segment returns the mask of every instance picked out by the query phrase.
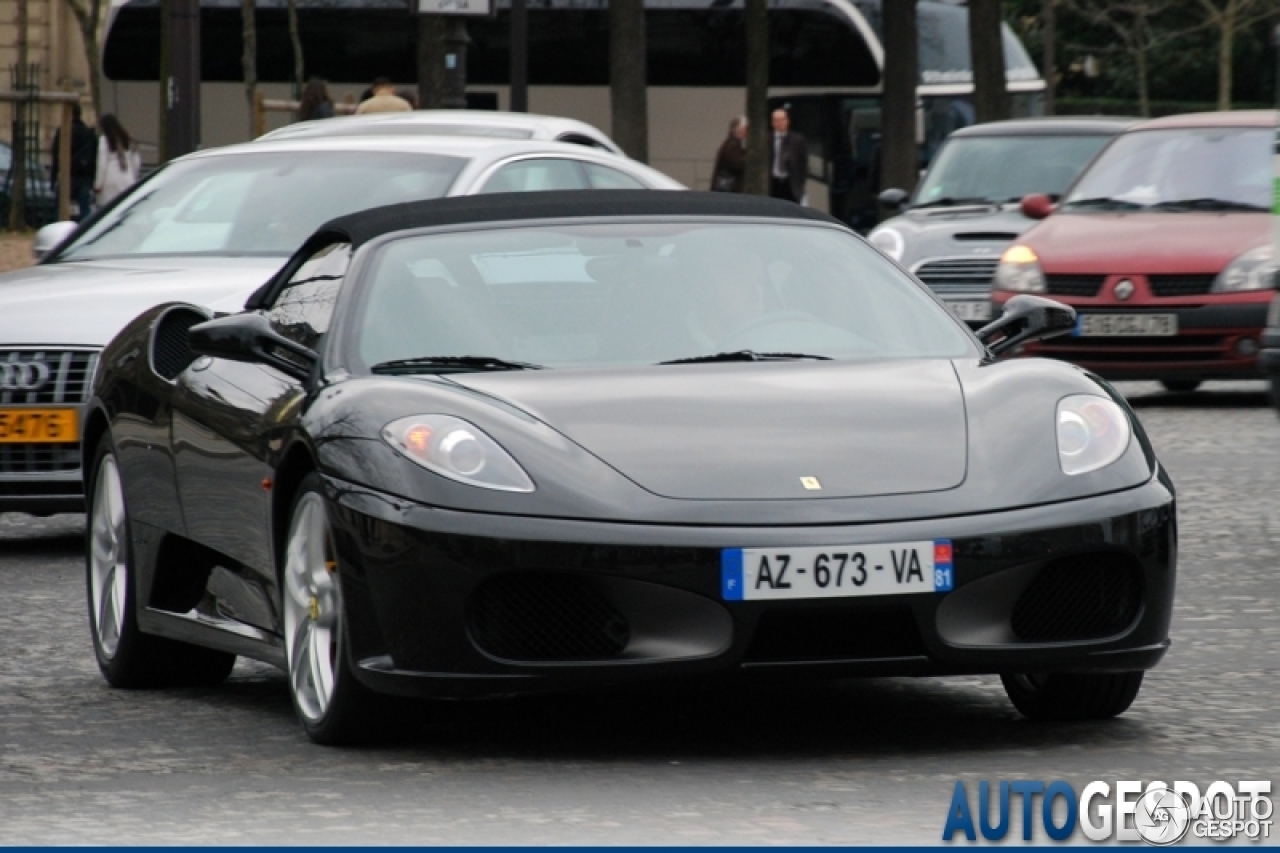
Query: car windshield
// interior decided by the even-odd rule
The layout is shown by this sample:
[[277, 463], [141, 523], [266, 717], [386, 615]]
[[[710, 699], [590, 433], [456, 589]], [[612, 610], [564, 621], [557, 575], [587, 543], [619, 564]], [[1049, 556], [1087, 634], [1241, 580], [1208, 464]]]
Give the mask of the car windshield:
[[1268, 128], [1185, 128], [1134, 132], [1118, 137], [1081, 178], [1064, 204], [1063, 210], [1088, 211], [1152, 208], [1171, 210], [1270, 210], [1272, 188], [1271, 148], [1275, 130]]
[[320, 225], [337, 216], [377, 206], [444, 196], [464, 163], [464, 159], [431, 154], [348, 151], [237, 153], [178, 162], [145, 183], [81, 235], [57, 257], [59, 261], [155, 255], [288, 256]]
[[968, 202], [1011, 202], [1033, 193], [1060, 196], [1084, 166], [1112, 136], [1100, 135], [975, 137], [953, 139], [943, 147], [916, 194], [913, 206]]
[[692, 362], [959, 357], [977, 351], [969, 335], [926, 291], [854, 235], [828, 226], [701, 221], [552, 225], [406, 237], [382, 245], [368, 267], [355, 327], [355, 360], [381, 372], [422, 372], [657, 364], [679, 371]]

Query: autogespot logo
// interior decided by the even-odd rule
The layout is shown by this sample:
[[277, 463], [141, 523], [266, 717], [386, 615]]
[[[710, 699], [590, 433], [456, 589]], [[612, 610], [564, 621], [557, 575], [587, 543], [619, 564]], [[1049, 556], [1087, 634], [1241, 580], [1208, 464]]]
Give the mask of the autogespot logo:
[[1003, 841], [1019, 822], [1023, 841], [1033, 841], [1037, 821], [1046, 837], [1054, 841], [1068, 841], [1078, 831], [1089, 841], [1143, 841], [1156, 846], [1172, 845], [1188, 837], [1195, 843], [1226, 841], [1242, 836], [1254, 842], [1269, 839], [1274, 806], [1270, 798], [1271, 781], [1213, 782], [1202, 795], [1197, 785], [1179, 780], [1171, 786], [1156, 780], [1145, 785], [1140, 781], [1090, 782], [1078, 797], [1070, 784], [1064, 781], [1021, 780], [979, 783], [976, 810], [964, 783], [957, 781], [941, 838], [950, 842], [960, 833], [968, 840]]
[[50, 369], [45, 363], [37, 361], [8, 361], [0, 363], [0, 391], [34, 391], [43, 386], [50, 376]]

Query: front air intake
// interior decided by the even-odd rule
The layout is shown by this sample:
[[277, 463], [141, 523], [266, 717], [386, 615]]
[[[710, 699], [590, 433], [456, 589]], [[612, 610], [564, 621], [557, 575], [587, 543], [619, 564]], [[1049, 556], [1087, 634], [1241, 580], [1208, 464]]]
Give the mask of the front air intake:
[[471, 601], [470, 624], [473, 640], [486, 654], [508, 661], [546, 662], [605, 660], [619, 656], [630, 641], [630, 628], [625, 617], [587, 578], [566, 574], [523, 573], [502, 575], [487, 582], [478, 589]]
[[1092, 553], [1060, 559], [1045, 566], [1017, 599], [1012, 612], [1011, 628], [1019, 640], [1031, 642], [1058, 642], [1091, 640], [1116, 635], [1132, 625], [1139, 613], [1142, 591], [1141, 575], [1138, 567], [1128, 558], [1118, 554]]

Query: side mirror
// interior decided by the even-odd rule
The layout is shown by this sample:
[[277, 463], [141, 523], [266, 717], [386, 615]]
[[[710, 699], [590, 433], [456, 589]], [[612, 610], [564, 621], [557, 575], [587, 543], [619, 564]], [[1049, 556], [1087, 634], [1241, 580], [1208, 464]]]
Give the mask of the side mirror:
[[256, 313], [240, 313], [214, 319], [192, 326], [188, 331], [188, 344], [195, 354], [243, 362], [269, 365], [299, 381], [307, 381], [319, 358], [315, 352], [277, 332], [263, 315]]
[[1020, 203], [1020, 212], [1029, 219], [1040, 220], [1046, 218], [1052, 213], [1054, 208], [1051, 200], [1046, 194], [1031, 194], [1024, 197]]
[[45, 225], [36, 232], [32, 247], [32, 254], [36, 260], [40, 260], [60, 244], [73, 232], [78, 228], [78, 224], [70, 221], [62, 221]]
[[974, 333], [995, 355], [999, 355], [1023, 342], [1058, 336], [1072, 331], [1076, 325], [1076, 312], [1073, 308], [1053, 300], [1033, 295], [1022, 294], [1013, 297], [1005, 303], [1002, 316]]
[[900, 210], [905, 204], [910, 195], [904, 190], [897, 188], [891, 188], [882, 191], [878, 196], [878, 202], [883, 206], [891, 210]]

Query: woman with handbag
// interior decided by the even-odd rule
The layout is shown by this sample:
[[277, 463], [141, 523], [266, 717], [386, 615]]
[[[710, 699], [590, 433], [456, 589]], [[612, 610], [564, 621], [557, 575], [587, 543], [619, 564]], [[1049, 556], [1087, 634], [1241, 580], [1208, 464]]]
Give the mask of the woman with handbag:
[[141, 165], [141, 158], [130, 136], [114, 115], [106, 114], [99, 119], [98, 128], [100, 132], [94, 189], [97, 207], [104, 206], [139, 180]]
[[743, 192], [745, 180], [745, 142], [747, 131], [747, 121], [745, 116], [737, 116], [730, 121], [728, 136], [717, 152], [711, 183], [711, 190], [719, 192]]

